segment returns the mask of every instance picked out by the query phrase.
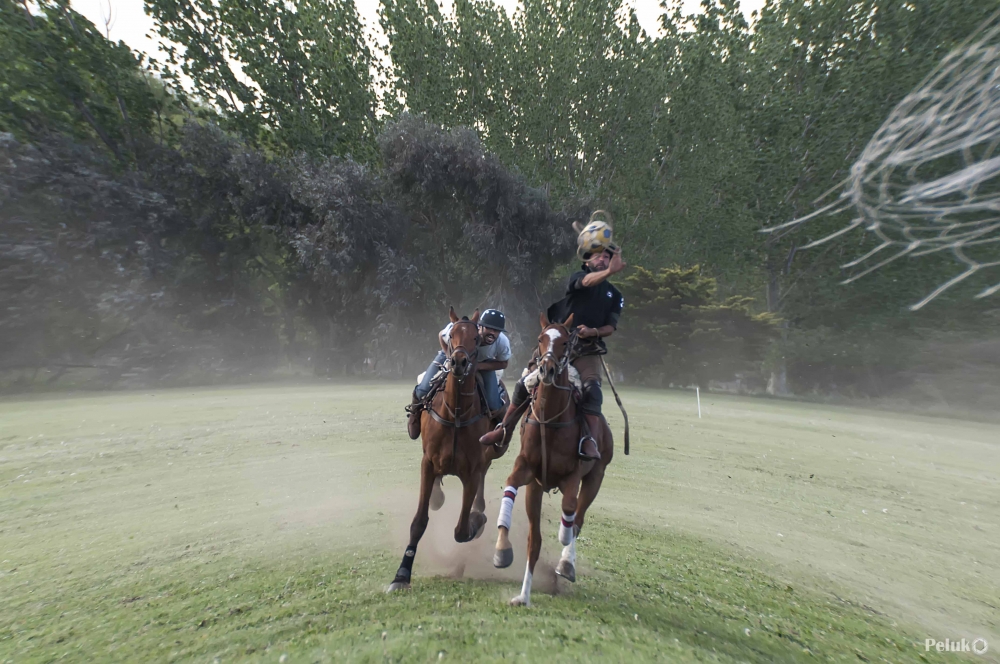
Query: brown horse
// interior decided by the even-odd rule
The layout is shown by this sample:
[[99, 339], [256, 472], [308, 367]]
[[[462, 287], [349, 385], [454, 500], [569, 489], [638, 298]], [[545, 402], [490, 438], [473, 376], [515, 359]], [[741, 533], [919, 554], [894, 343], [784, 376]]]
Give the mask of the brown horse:
[[526, 485], [526, 510], [529, 520], [528, 559], [521, 593], [509, 602], [515, 606], [530, 606], [532, 575], [541, 550], [541, 512], [543, 492], [557, 487], [563, 494], [559, 540], [565, 546], [555, 573], [575, 583], [575, 541], [584, 523], [586, 512], [598, 493], [607, 467], [613, 456], [613, 437], [606, 421], [601, 417], [601, 430], [590, 432], [596, 441], [601, 457], [599, 461], [582, 461], [577, 456], [584, 434], [582, 413], [576, 405], [568, 372], [569, 356], [576, 337], [572, 330], [573, 314], [564, 323], [550, 323], [543, 312], [540, 319], [543, 330], [538, 339], [538, 358], [539, 383], [532, 399], [531, 409], [521, 431], [521, 449], [507, 482], [498, 523], [499, 532], [494, 559], [495, 567], [506, 568], [513, 562], [513, 551], [509, 539], [510, 517], [518, 487]]
[[430, 406], [421, 413], [421, 431], [423, 452], [418, 508], [410, 529], [410, 539], [400, 566], [387, 592], [409, 588], [416, 549], [428, 523], [428, 509], [439, 509], [444, 500], [440, 482], [443, 475], [457, 475], [463, 483], [463, 501], [459, 521], [455, 530], [455, 540], [460, 543], [471, 541], [482, 534], [487, 518], [485, 514], [484, 479], [492, 461], [507, 450], [479, 444], [479, 438], [489, 430], [489, 413], [483, 412], [476, 386], [476, 373], [480, 338], [478, 329], [479, 311], [475, 312], [471, 319], [458, 317], [452, 307], [449, 312], [452, 325], [448, 350], [449, 366], [444, 388], [436, 394]]

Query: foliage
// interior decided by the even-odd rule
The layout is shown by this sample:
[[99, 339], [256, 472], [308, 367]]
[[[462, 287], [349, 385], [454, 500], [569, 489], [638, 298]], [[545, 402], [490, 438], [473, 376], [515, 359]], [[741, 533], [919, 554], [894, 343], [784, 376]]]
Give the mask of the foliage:
[[[568, 223], [598, 206], [612, 211], [629, 263], [655, 271], [670, 265], [702, 265], [716, 292], [703, 301], [743, 312], [766, 310], [783, 320], [768, 364], [795, 389], [865, 390], [862, 363], [894, 376], [913, 374], [916, 352], [901, 357], [897, 338], [920, 346], [923, 330], [948, 326], [970, 338], [982, 334], [990, 301], [971, 302], [958, 291], [913, 316], [904, 307], [952, 272], [949, 260], [902, 261], [849, 287], [839, 286], [842, 263], [866, 248], [836, 243], [806, 253], [800, 248], [844, 220], [820, 221], [784, 235], [762, 235], [758, 230], [810, 211], [814, 199], [838, 182], [893, 105], [997, 6], [1000, 1], [769, 0], [751, 26], [734, 0], [706, 0], [699, 15], [684, 17], [677, 3], [664, 5], [660, 36], [646, 35], [624, 1], [526, 0], [512, 17], [488, 0], [458, 0], [449, 14], [431, 0], [383, 0], [380, 17], [392, 66], [366, 42], [352, 0], [296, 0], [284, 3], [193, 0], [150, 0], [146, 7], [172, 46], [162, 67], [111, 43], [63, 0], [42, 0], [32, 14], [12, 0], [0, 0], [0, 120], [7, 170], [16, 166], [0, 216], [4, 270], [45, 293], [38, 311], [5, 327], [32, 367], [87, 361], [114, 330], [146, 330], [114, 350], [114, 366], [177, 366], [167, 348], [195, 349], [207, 367], [305, 362], [321, 373], [370, 370], [397, 374], [423, 362], [448, 305], [507, 309], [517, 352], [572, 254]], [[734, 351], [725, 332], [689, 336], [689, 366], [674, 353], [664, 366], [696, 381], [747, 368], [746, 357], [760, 358], [756, 333], [748, 330], [746, 353]], [[803, 350], [814, 335], [830, 350], [866, 338], [863, 362]], [[634, 366], [635, 376], [655, 381], [652, 327]], [[88, 292], [68, 306], [58, 291], [72, 282]], [[668, 336], [688, 324], [681, 319], [656, 322]], [[704, 349], [724, 347], [713, 366]], [[51, 178], [31, 165], [51, 162]], [[140, 347], [146, 359], [124, 362]], [[62, 220], [57, 205], [75, 208]]]
[[290, 2], [227, 0], [147, 0], [146, 9], [155, 20], [160, 36], [167, 41], [168, 59], [162, 71], [180, 93], [184, 76], [192, 82], [194, 95], [219, 111], [223, 124], [254, 143], [283, 152], [303, 151], [323, 155], [352, 155], [361, 161], [373, 157], [377, 102], [371, 71], [377, 63], [364, 39], [353, 0], [297, 0]]
[[689, 268], [662, 268], [656, 273], [638, 266], [619, 285], [626, 302], [620, 333], [616, 337], [615, 363], [627, 371], [630, 378], [644, 383], [707, 386], [711, 380], [729, 380], [737, 373], [758, 371], [768, 344], [775, 335], [778, 320], [770, 313], [752, 313], [752, 298], [742, 296], [718, 297], [716, 281], [702, 272], [700, 266]]
[[649, 163], [657, 157], [652, 125], [664, 102], [655, 81], [662, 77], [649, 40], [622, 2], [527, 0], [513, 19], [489, 0], [459, 0], [453, 16], [444, 15], [433, 0], [384, 0], [380, 20], [389, 39], [395, 88], [409, 110], [445, 125], [476, 128], [486, 148], [508, 164], [515, 165], [533, 181], [544, 183], [557, 202], [597, 196], [635, 200], [649, 195], [650, 178], [629, 168], [636, 163]]
[[269, 227], [281, 208], [281, 198], [274, 195], [274, 169], [220, 132], [191, 125], [177, 150], [153, 149], [140, 153], [146, 173], [121, 173], [100, 152], [65, 140], [25, 145], [4, 134], [0, 155], [5, 185], [0, 193], [0, 286], [12, 312], [0, 325], [3, 341], [0, 362], [5, 369], [51, 370], [53, 380], [74, 367], [98, 370], [99, 384], [111, 385], [123, 377], [147, 381], [170, 380], [201, 364], [204, 376], [251, 372], [274, 358], [282, 302], [274, 297], [275, 285], [284, 286], [289, 277], [275, 274], [281, 252]]
[[[477, 127], [487, 147], [550, 189], [556, 201], [578, 194], [616, 213], [616, 233], [633, 263], [653, 269], [666, 265], [701, 265], [718, 279], [720, 293], [746, 295], [783, 319], [787, 335], [823, 326], [854, 336], [876, 324], [913, 336], [919, 327], [960, 319], [972, 326], [991, 304], [969, 301], [979, 282], [913, 316], [904, 307], [952, 274], [948, 260], [904, 261], [849, 287], [840, 286], [842, 264], [858, 254], [859, 247], [837, 243], [805, 253], [799, 248], [843, 223], [842, 219], [823, 220], [786, 235], [762, 235], [759, 230], [808, 212], [816, 198], [844, 177], [854, 158], [892, 108], [951, 49], [1000, 6], [996, 1], [898, 3], [881, 0], [773, 0], [765, 5], [751, 29], [734, 0], [709, 0], [696, 17], [684, 17], [676, 4], [661, 15], [662, 35], [653, 40], [636, 26], [623, 4], [528, 0], [511, 19], [487, 2], [456, 2], [454, 16], [443, 15], [432, 1], [392, 0], [383, 3], [382, 23], [389, 38], [397, 89], [409, 107], [439, 122]], [[860, 237], [862, 254], [870, 240]]]
[[486, 152], [476, 133], [466, 129], [447, 131], [414, 116], [406, 116], [386, 129], [379, 139], [386, 176], [394, 197], [405, 209], [410, 222], [408, 255], [422, 257], [421, 282], [434, 323], [428, 323], [428, 329], [440, 323], [449, 303], [462, 303], [465, 309], [494, 307], [505, 310], [513, 339], [518, 346], [524, 331], [533, 339], [538, 311], [544, 307], [536, 287], [572, 254], [572, 222], [587, 206], [581, 201], [563, 211], [551, 210], [544, 191], [528, 185], [522, 177], [506, 168], [497, 157]]
[[163, 98], [143, 75], [139, 60], [125, 44], [109, 42], [90, 21], [70, 8], [68, 0], [38, 0], [36, 13], [28, 13], [27, 4], [20, 6], [12, 0], [0, 0], [0, 132], [10, 132], [23, 139], [59, 132], [81, 139], [98, 138], [120, 163], [135, 160], [138, 142], [153, 132], [155, 119], [163, 109]]
[[116, 176], [113, 167], [100, 153], [78, 145], [62, 143], [33, 146], [21, 144], [9, 134], [0, 134], [0, 297], [6, 309], [0, 323], [0, 365], [6, 370], [51, 367], [57, 376], [75, 366], [89, 364], [92, 357], [120, 337], [125, 322], [153, 305], [154, 294], [142, 285], [144, 275], [156, 273], [166, 262], [156, 239], [164, 230], [158, 208], [162, 200], [135, 182]]
[[487, 153], [471, 131], [446, 132], [417, 118], [405, 117], [382, 134], [384, 173], [342, 158], [271, 159], [214, 126], [190, 122], [181, 130], [176, 147], [150, 146], [140, 153], [143, 171], [120, 172], [94, 149], [68, 141], [26, 145], [5, 134], [0, 159], [5, 179], [0, 208], [0, 285], [16, 313], [3, 321], [0, 369], [49, 370], [56, 379], [69, 368], [97, 368], [105, 385], [125, 375], [138, 381], [175, 380], [197, 368], [207, 377], [266, 371], [284, 358], [314, 366], [319, 373], [373, 371], [395, 374], [426, 362], [426, 352], [450, 304], [465, 309], [498, 305], [508, 309], [512, 335], [541, 307], [535, 288], [570, 251], [567, 216], [549, 209], [544, 193], [528, 186]]

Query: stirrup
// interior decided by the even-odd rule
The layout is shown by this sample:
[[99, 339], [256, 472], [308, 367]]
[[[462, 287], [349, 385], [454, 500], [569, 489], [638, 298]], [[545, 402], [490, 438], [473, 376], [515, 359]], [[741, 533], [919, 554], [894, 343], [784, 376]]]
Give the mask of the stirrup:
[[[583, 454], [583, 447], [586, 440], [593, 440], [596, 449], [598, 447], [598, 443], [594, 437], [588, 433], [580, 438], [578, 445], [578, 450], [577, 454], [578, 458], [587, 461], [596, 461], [600, 459], [600, 456], [594, 457]], [[600, 454], [599, 449], [598, 450], [598, 454]]]

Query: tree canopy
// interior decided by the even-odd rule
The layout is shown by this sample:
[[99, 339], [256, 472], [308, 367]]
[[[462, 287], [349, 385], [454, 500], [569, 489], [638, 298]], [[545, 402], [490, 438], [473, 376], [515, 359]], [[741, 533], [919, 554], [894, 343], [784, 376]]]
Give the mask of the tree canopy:
[[[198, 349], [217, 376], [245, 367], [311, 366], [316, 372], [407, 372], [422, 361], [447, 306], [499, 306], [509, 311], [515, 338], [558, 293], [574, 248], [569, 224], [598, 207], [610, 210], [633, 271], [621, 276], [629, 291], [620, 338], [620, 367], [631, 379], [654, 383], [723, 380], [730, 374], [785, 377], [790, 390], [850, 389], [871, 394], [902, 383], [933, 328], [973, 339], [987, 335], [995, 301], [967, 298], [981, 284], [971, 283], [913, 315], [904, 307], [951, 274], [948, 259], [899, 262], [847, 287], [841, 265], [870, 245], [864, 234], [808, 252], [801, 247], [844, 223], [837, 217], [769, 236], [759, 231], [810, 211], [817, 198], [840, 181], [887, 113], [948, 53], [1000, 6], [1000, 1], [770, 0], [749, 24], [735, 0], [706, 0], [695, 17], [666, 6], [658, 35], [647, 35], [624, 0], [523, 0], [512, 16], [489, 0], [457, 0], [449, 13], [431, 0], [381, 0], [382, 46], [367, 39], [352, 0], [223, 1], [147, 0], [146, 7], [168, 47], [167, 61], [154, 63], [109, 40], [64, 0], [43, 0], [33, 5], [0, 0], [0, 121], [5, 179], [0, 186], [0, 274], [15, 311], [0, 322], [5, 366], [59, 373], [61, 365], [116, 366], [108, 375], [180, 376], [178, 348]], [[677, 308], [669, 303], [697, 294], [696, 303]], [[845, 352], [816, 352], [816, 339]]]

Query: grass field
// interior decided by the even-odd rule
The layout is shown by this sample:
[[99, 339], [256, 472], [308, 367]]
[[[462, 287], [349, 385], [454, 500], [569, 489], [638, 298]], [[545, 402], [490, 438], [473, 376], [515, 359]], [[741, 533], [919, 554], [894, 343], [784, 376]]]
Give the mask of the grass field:
[[[505, 602], [518, 591], [525, 558], [523, 500], [514, 509], [515, 564], [500, 572], [490, 565], [493, 529], [477, 542], [460, 546], [451, 541], [459, 499], [457, 479], [445, 480], [446, 506], [436, 513], [417, 554], [412, 592], [390, 596], [383, 593], [398, 564], [417, 496], [419, 445], [405, 437], [403, 411], [411, 387], [400, 383], [158, 391], [0, 401], [0, 661], [488, 661], [514, 658], [529, 661], [1000, 661], [1000, 426], [954, 420], [730, 397], [705, 396], [701, 421], [687, 393], [629, 390], [623, 394], [633, 423], [632, 456], [620, 454], [621, 418], [610, 414], [619, 449], [582, 536], [576, 585], [555, 581], [557, 496], [546, 498], [546, 536], [531, 609], [513, 609]], [[983, 658], [924, 651], [924, 639], [989, 639], [991, 650]], [[487, 477], [490, 524], [495, 523], [500, 489], [514, 458], [511, 452]]]

